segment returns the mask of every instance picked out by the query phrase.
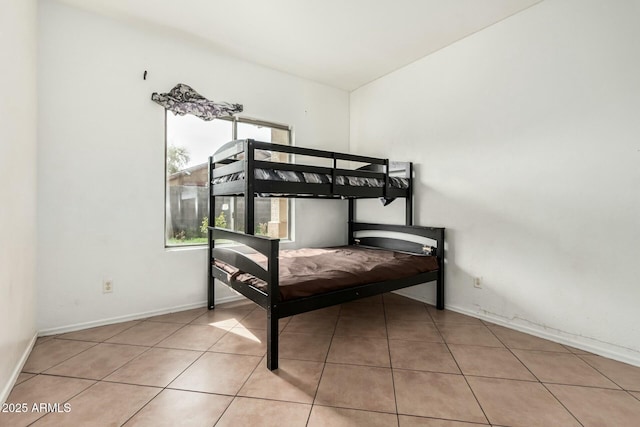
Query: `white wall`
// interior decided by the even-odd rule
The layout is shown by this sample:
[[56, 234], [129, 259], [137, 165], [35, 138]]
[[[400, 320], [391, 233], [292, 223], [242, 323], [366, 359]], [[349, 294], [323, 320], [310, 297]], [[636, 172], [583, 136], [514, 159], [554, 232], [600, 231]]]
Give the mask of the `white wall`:
[[0, 402], [4, 402], [22, 366], [35, 336], [35, 321], [36, 209], [36, 1], [0, 0], [0, 81], [4, 83], [0, 100], [0, 302]]
[[[53, 2], [41, 2], [39, 17], [39, 192], [38, 294], [41, 302], [38, 308], [38, 327], [40, 331], [51, 332], [148, 312], [203, 303], [206, 299], [206, 249], [166, 251], [164, 245], [164, 110], [149, 99], [153, 91], [166, 92], [178, 82], [187, 83], [206, 96], [216, 99], [244, 104], [244, 116], [293, 125], [297, 144], [340, 151], [347, 150], [349, 133], [349, 97], [348, 93], [225, 56], [203, 42], [172, 32], [97, 16]], [[346, 234], [346, 205], [339, 202], [319, 203], [300, 201], [296, 203], [296, 243], [342, 243]], [[102, 294], [101, 287], [104, 278], [114, 279], [113, 294]], [[333, 221], [341, 225], [333, 231], [317, 225]], [[230, 292], [220, 286], [218, 296], [229, 296]], [[142, 78], [144, 69], [149, 71], [147, 81]]]
[[[416, 224], [447, 226], [447, 306], [640, 365], [640, 327], [637, 318], [640, 289], [640, 96], [639, 3], [635, 1], [548, 0], [351, 93], [351, 152], [415, 161], [417, 171]], [[384, 218], [388, 221], [403, 221], [400, 205]], [[415, 289], [413, 294], [432, 299], [431, 288]], [[482, 289], [473, 288], [473, 277], [482, 277]], [[375, 219], [370, 211], [363, 219]]]

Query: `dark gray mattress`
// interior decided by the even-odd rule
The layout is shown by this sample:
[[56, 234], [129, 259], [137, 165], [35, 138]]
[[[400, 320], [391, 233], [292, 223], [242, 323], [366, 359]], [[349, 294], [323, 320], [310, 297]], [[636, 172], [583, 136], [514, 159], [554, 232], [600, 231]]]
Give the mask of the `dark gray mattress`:
[[[330, 184], [333, 177], [329, 174], [323, 174], [291, 171], [267, 169], [256, 168], [254, 171], [256, 179], [286, 182], [296, 182], [318, 184]], [[375, 178], [348, 176], [338, 176], [336, 180], [336, 185], [344, 185], [364, 187], [384, 187], [384, 180]], [[213, 185], [244, 179], [244, 171], [235, 173], [219, 177], [212, 180]], [[392, 188], [407, 189], [409, 185], [409, 181], [407, 178], [389, 177], [389, 183]]]

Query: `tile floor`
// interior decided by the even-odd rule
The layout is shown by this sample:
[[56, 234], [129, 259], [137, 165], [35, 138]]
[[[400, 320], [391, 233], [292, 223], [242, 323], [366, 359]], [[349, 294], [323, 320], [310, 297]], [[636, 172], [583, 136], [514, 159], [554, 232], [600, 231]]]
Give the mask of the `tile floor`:
[[[388, 294], [281, 320], [280, 369], [274, 373], [265, 369], [265, 311], [250, 303], [239, 302], [217, 306], [216, 310], [196, 309], [39, 339], [6, 404], [27, 404], [27, 413], [0, 413], [0, 426], [322, 426], [391, 426], [470, 427], [482, 425], [505, 426], [640, 426], [640, 369], [449, 311], [437, 311], [433, 307], [393, 294]], [[39, 407], [42, 403], [61, 404], [56, 408]]]

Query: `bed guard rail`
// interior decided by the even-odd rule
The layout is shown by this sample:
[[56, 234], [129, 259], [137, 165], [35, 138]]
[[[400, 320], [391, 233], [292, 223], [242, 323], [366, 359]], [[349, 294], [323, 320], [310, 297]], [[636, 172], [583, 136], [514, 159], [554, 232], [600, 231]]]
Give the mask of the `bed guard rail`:
[[[213, 276], [229, 285], [235, 290], [260, 305], [266, 308], [279, 302], [280, 294], [279, 290], [278, 265], [279, 244], [280, 240], [263, 236], [251, 235], [216, 227], [208, 227], [211, 234], [211, 259]], [[257, 288], [238, 281], [232, 275], [213, 264], [215, 258], [231, 266], [235, 267], [242, 272], [250, 274], [263, 281], [267, 284], [266, 291]], [[252, 249], [266, 258], [266, 268], [244, 253], [239, 245], [243, 245]], [[216, 241], [225, 241], [225, 245], [216, 245]], [[247, 289], [248, 285], [253, 289]]]

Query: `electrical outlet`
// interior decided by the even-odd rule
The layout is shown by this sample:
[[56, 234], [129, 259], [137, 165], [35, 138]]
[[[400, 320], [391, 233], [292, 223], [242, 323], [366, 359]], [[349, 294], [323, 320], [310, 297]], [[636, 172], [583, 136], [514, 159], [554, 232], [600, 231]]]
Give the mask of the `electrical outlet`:
[[482, 277], [474, 277], [474, 279], [473, 284], [475, 288], [482, 288]]
[[111, 279], [107, 279], [103, 281], [103, 293], [112, 293], [113, 291], [113, 282]]

